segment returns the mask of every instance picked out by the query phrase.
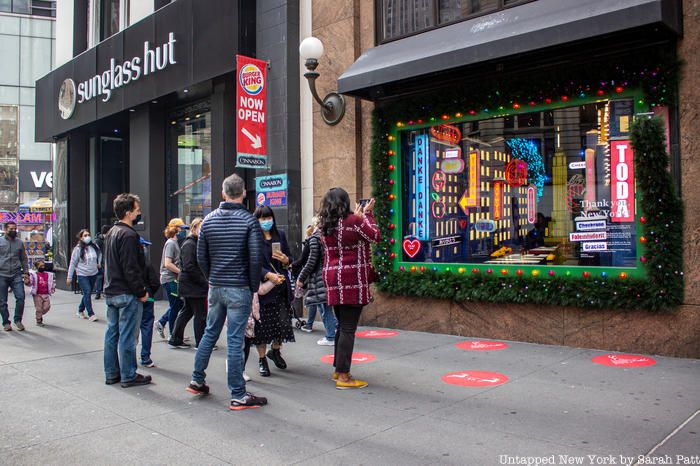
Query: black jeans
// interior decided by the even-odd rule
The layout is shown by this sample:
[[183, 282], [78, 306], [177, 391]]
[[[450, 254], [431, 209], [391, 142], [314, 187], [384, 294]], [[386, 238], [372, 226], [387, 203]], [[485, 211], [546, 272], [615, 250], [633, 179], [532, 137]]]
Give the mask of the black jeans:
[[243, 353], [244, 351], [244, 358], [243, 371], [245, 371], [245, 367], [249, 358], [250, 349], [252, 345], [253, 339], [254, 338], [251, 338], [245, 337], [244, 342]]
[[355, 334], [363, 307], [362, 305], [337, 305], [333, 307], [338, 323], [336, 333], [335, 342], [334, 365], [337, 373], [346, 373], [350, 372], [352, 358], [352, 354], [354, 349]]
[[205, 296], [200, 298], [184, 298], [185, 305], [178, 313], [172, 333], [169, 342], [172, 344], [181, 344], [183, 341], [185, 328], [189, 321], [194, 317], [193, 325], [196, 345], [198, 347], [206, 326], [207, 313]]

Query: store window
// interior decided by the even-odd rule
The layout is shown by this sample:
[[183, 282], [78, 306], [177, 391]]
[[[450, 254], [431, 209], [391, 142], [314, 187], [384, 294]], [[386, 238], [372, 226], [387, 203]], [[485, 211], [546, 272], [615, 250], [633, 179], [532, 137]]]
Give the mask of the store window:
[[441, 124], [398, 132], [401, 161], [403, 262], [477, 264], [493, 267], [516, 265], [635, 267], [638, 254], [637, 211], [632, 150], [629, 138], [634, 109], [634, 100], [621, 99], [461, 123]]
[[55, 221], [52, 228], [47, 234], [47, 240], [51, 248], [53, 264], [55, 269], [68, 270], [68, 260], [72, 246], [73, 237], [70, 233], [68, 223], [68, 206], [69, 202], [68, 195], [68, 138], [58, 139], [53, 156], [53, 209]]
[[442, 25], [447, 24], [477, 16], [487, 14], [497, 10], [529, 2], [534, 0], [379, 0], [377, 5], [380, 21], [382, 25], [380, 42], [396, 39], [427, 30]]
[[18, 141], [19, 137], [18, 118], [18, 106], [0, 106], [0, 209], [13, 211], [17, 209], [18, 191]]
[[187, 108], [171, 116], [169, 123], [170, 132], [168, 152], [169, 158], [169, 201], [171, 216], [181, 217], [187, 224], [197, 217], [203, 217], [212, 211], [211, 202], [211, 114], [208, 103], [202, 103]]

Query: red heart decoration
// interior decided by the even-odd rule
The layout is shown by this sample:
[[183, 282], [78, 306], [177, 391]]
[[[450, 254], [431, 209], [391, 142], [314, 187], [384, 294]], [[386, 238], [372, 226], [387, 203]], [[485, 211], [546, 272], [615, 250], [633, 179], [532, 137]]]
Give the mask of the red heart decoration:
[[459, 221], [459, 225], [462, 230], [466, 229], [467, 225], [467, 220], [465, 219], [460, 219]]
[[421, 248], [421, 244], [419, 240], [415, 239], [412, 240], [406, 239], [403, 242], [403, 250], [410, 258], [414, 258], [419, 252]]

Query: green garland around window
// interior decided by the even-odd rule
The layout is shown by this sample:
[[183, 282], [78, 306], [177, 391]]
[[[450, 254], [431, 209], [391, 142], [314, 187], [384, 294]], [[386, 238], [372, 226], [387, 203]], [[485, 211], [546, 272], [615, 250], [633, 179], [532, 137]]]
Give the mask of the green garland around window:
[[[635, 308], [656, 311], [675, 308], [683, 302], [683, 252], [682, 248], [683, 206], [669, 174], [663, 123], [658, 119], [638, 118], [632, 126], [631, 137], [636, 160], [635, 169], [640, 202], [642, 228], [646, 249], [641, 261], [647, 272], [646, 279], [555, 277], [468, 275], [450, 272], [435, 272], [428, 270], [418, 273], [393, 270], [392, 250], [395, 226], [389, 224], [393, 211], [388, 197], [392, 189], [389, 183], [392, 158], [399, 156], [390, 151], [388, 140], [391, 125], [415, 115], [427, 119], [437, 112], [462, 111], [472, 105], [480, 110], [486, 104], [500, 107], [539, 98], [538, 103], [548, 99], [543, 92], [511, 92], [518, 97], [504, 98], [504, 91], [480, 93], [472, 88], [472, 92], [462, 93], [456, 89], [451, 92], [437, 92], [424, 98], [377, 108], [373, 114], [373, 135], [371, 155], [373, 194], [377, 201], [375, 211], [383, 238], [375, 249], [374, 263], [380, 277], [378, 286], [381, 291], [397, 295], [469, 301], [507, 303], [528, 303], [597, 308]], [[671, 102], [676, 82], [676, 63], [664, 67], [660, 65], [631, 73], [622, 72], [623, 85], [641, 87], [649, 105]], [[575, 84], [568, 80], [564, 87], [552, 87], [551, 82], [538, 89], [548, 88], [550, 93], [594, 90], [594, 86]], [[460, 96], [458, 100], [446, 100], [446, 96]], [[473, 98], [482, 95], [480, 103]], [[606, 83], [615, 86], [614, 80]]]

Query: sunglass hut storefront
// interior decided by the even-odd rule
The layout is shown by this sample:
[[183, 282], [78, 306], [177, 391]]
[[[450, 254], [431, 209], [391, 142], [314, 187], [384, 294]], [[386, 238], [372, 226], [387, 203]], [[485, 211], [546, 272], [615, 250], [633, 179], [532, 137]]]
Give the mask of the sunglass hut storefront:
[[[236, 171], [246, 179], [249, 200], [255, 200], [254, 170], [236, 168], [235, 124], [236, 118], [236, 54], [270, 57], [271, 47], [256, 43], [256, 2], [208, 0], [177, 0], [82, 53], [37, 82], [36, 139], [58, 143], [54, 165], [54, 202], [57, 220], [53, 235], [57, 242], [56, 261], [58, 268], [65, 267], [77, 231], [85, 227], [94, 232], [114, 221], [112, 202], [116, 194], [127, 191], [140, 195], [145, 220], [135, 227], [152, 245], [156, 262], [164, 240], [162, 231], [169, 218], [180, 216], [187, 224], [196, 217], [203, 217], [219, 204], [221, 183], [226, 176]], [[265, 36], [272, 43], [286, 33], [283, 17], [279, 25], [268, 25]], [[276, 108], [283, 108], [274, 98], [286, 99], [286, 92], [279, 91], [269, 102]], [[274, 168], [286, 170], [286, 156], [280, 154]], [[269, 74], [285, 83], [281, 67]], [[281, 224], [286, 222], [286, 211], [279, 214]], [[275, 148], [284, 146], [273, 139], [270, 145]], [[288, 81], [298, 89], [298, 78]], [[296, 203], [292, 192], [288, 205]], [[286, 123], [275, 121], [282, 130]]]
[[689, 355], [698, 348], [694, 333], [677, 330], [678, 345], [669, 344], [665, 336], [642, 338], [659, 325], [697, 325], [687, 316], [674, 315], [683, 302], [683, 213], [678, 193], [679, 156], [671, 150], [678, 128], [676, 109], [678, 60], [675, 53], [679, 11], [662, 10], [660, 2], [641, 1], [613, 7], [607, 1], [583, 9], [571, 2], [540, 1], [393, 41], [368, 50], [339, 79], [339, 91], [374, 101], [372, 158], [373, 188], [383, 240], [374, 253], [382, 299], [365, 314], [367, 323], [477, 336], [646, 352], [662, 352]]

